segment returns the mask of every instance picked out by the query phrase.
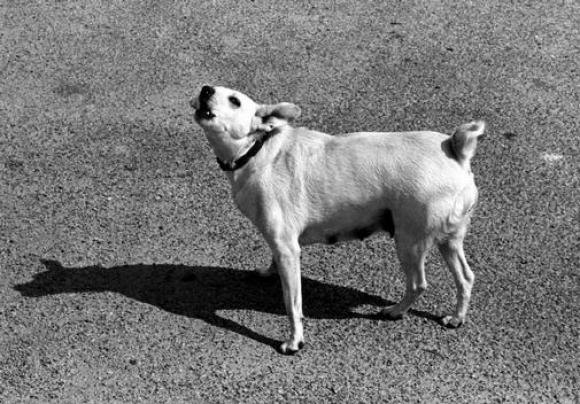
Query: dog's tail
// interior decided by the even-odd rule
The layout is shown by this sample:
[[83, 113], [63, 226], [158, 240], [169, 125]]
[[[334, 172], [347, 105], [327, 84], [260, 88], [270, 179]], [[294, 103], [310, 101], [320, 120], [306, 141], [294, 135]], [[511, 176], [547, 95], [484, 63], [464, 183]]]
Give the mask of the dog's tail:
[[454, 154], [454, 158], [467, 170], [470, 170], [470, 162], [475, 153], [477, 142], [477, 138], [482, 135], [485, 129], [485, 123], [482, 121], [475, 121], [459, 126], [451, 137], [450, 142]]

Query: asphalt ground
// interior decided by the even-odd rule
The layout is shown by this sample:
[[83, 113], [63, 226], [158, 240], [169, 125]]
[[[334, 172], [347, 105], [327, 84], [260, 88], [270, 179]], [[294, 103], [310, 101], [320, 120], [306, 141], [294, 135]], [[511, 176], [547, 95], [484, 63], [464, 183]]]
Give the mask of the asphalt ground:
[[[257, 1], [8, 1], [0, 5], [0, 403], [156, 402], [579, 402], [580, 190], [580, 4], [575, 1], [404, 2], [350, 1], [323, 2]], [[481, 197], [465, 250], [477, 278], [467, 324], [458, 330], [444, 329], [436, 319], [454, 305], [454, 285], [438, 254], [430, 255], [427, 266], [429, 289], [404, 321], [389, 322], [375, 317], [381, 306], [399, 299], [404, 289], [391, 239], [384, 235], [346, 244], [306, 247], [302, 255], [306, 348], [294, 357], [281, 356], [274, 349], [288, 331], [278, 282], [257, 280], [250, 271], [270, 263], [265, 243], [232, 203], [228, 186], [200, 129], [194, 124], [188, 101], [203, 84], [225, 85], [242, 91], [262, 102], [291, 101], [303, 108], [299, 124], [334, 134], [364, 130], [387, 131], [429, 129], [444, 132], [472, 119], [484, 119], [489, 127], [472, 164]]]

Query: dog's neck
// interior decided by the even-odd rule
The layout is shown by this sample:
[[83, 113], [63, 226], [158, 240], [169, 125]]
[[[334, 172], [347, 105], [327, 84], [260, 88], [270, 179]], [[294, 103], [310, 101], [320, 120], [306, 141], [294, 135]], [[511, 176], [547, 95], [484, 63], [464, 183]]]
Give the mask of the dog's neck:
[[242, 167], [253, 157], [259, 152], [264, 142], [274, 135], [275, 130], [268, 132], [255, 132], [248, 135], [241, 139], [232, 141], [231, 137], [228, 141], [221, 141], [221, 136], [207, 136], [217, 158], [218, 163], [223, 171], [234, 171]]
[[256, 140], [255, 136], [251, 134], [240, 139], [233, 139], [227, 134], [220, 134], [222, 133], [215, 134], [211, 133], [207, 134], [207, 138], [217, 158], [222, 161], [227, 162], [234, 161], [246, 151], [252, 147]]
[[270, 137], [274, 135], [274, 131], [266, 133], [262, 136], [256, 139], [252, 146], [239, 157], [234, 160], [230, 161], [224, 161], [217, 157], [217, 161], [220, 167], [223, 171], [230, 172], [236, 171], [246, 165], [261, 149], [264, 144]]

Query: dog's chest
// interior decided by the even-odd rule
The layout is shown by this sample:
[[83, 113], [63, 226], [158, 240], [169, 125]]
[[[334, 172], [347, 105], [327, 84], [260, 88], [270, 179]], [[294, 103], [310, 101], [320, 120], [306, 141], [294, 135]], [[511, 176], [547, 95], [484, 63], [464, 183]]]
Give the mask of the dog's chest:
[[239, 188], [233, 187], [232, 190], [232, 196], [236, 206], [243, 214], [255, 223], [258, 217], [264, 214], [263, 203], [260, 190], [256, 185], [251, 183]]

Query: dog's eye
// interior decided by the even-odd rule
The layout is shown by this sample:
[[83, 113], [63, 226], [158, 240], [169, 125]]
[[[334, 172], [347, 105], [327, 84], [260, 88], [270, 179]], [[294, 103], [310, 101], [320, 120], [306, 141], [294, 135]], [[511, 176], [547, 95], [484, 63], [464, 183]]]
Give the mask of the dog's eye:
[[230, 103], [236, 108], [239, 108], [241, 105], [241, 101], [235, 96], [230, 96], [229, 99]]

